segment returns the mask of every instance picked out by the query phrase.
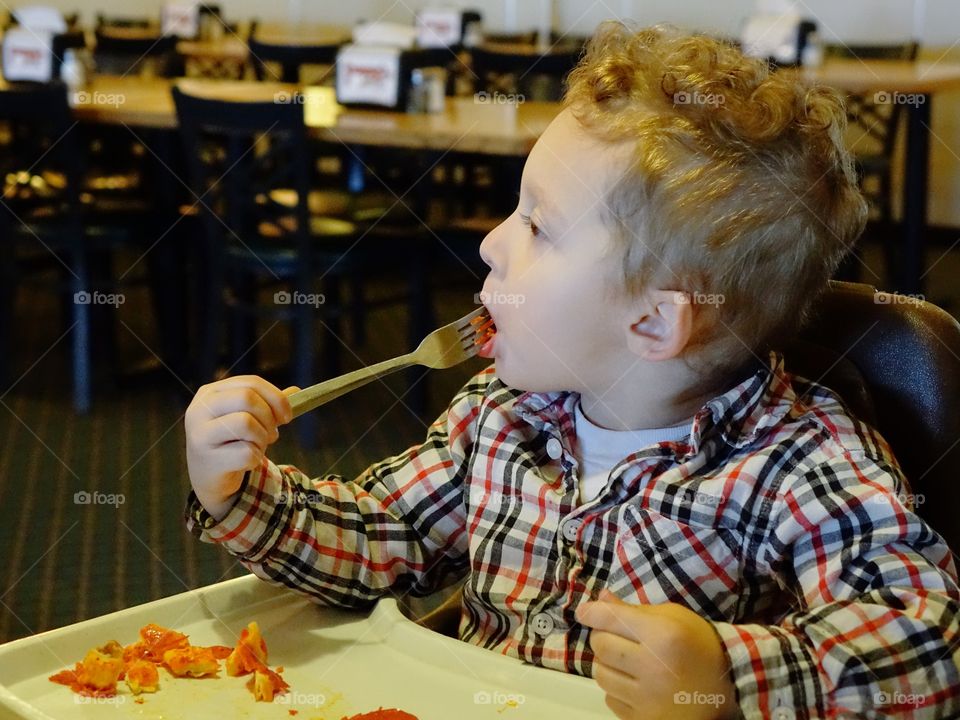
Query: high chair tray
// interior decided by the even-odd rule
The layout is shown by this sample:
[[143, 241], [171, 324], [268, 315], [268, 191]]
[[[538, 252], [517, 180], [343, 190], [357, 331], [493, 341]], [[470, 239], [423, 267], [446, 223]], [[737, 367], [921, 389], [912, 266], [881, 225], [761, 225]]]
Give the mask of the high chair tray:
[[[141, 720], [201, 720], [208, 718], [335, 720], [383, 708], [397, 708], [424, 720], [512, 720], [548, 718], [611, 719], [601, 689], [590, 679], [536, 667], [428, 630], [403, 616], [393, 598], [381, 599], [371, 612], [354, 612], [325, 607], [248, 575], [0, 645], [0, 718], [61, 719], [70, 718], [137, 718]], [[113, 639], [124, 645], [137, 641], [139, 628], [151, 622], [189, 634], [192, 645], [234, 645], [242, 628], [256, 619], [268, 645], [270, 667], [282, 666], [291, 691], [270, 703], [256, 702], [245, 686], [247, 677], [227, 677], [221, 668], [219, 679], [174, 679], [162, 669], [159, 692], [142, 695], [141, 705], [121, 681], [117, 697], [109, 701], [83, 698], [47, 679], [53, 673], [73, 666], [90, 649]]]

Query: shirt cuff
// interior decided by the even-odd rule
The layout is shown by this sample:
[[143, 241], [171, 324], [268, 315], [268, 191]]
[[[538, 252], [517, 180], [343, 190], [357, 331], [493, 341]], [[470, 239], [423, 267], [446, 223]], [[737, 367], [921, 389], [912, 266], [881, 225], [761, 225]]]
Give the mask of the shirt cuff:
[[756, 624], [740, 624], [713, 622], [730, 669], [729, 677], [734, 686], [739, 713], [736, 717], [748, 720], [772, 718], [779, 720], [808, 720], [825, 717], [824, 700], [817, 665], [801, 639], [781, 627]]
[[218, 521], [203, 507], [192, 490], [189, 494], [184, 515], [188, 531], [202, 541], [221, 545], [241, 561], [260, 562], [280, 540], [285, 523], [285, 517], [290, 511], [290, 504], [284, 502], [282, 474], [274, 464], [265, 459], [260, 468], [246, 473], [233, 505], [224, 517]]

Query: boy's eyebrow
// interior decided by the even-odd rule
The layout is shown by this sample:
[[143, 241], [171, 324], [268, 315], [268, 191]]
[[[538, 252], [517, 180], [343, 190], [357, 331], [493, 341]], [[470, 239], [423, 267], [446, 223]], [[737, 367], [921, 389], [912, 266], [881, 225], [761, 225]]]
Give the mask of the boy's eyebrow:
[[565, 217], [556, 204], [550, 201], [540, 186], [534, 183], [527, 182], [527, 191], [536, 201], [536, 206], [542, 209], [542, 211], [547, 217], [543, 218], [543, 222], [558, 221], [562, 221]]

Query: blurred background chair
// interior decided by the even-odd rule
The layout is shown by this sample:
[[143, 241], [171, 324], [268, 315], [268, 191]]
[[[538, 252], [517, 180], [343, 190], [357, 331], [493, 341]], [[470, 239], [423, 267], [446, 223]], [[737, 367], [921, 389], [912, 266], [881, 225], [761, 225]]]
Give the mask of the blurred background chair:
[[[406, 247], [352, 221], [311, 193], [312, 159], [301, 106], [287, 103], [234, 101], [194, 95], [176, 87], [174, 95], [192, 191], [196, 197], [203, 233], [202, 253], [195, 282], [198, 302], [204, 313], [198, 328], [201, 383], [213, 379], [223, 364], [233, 373], [258, 370], [257, 351], [260, 317], [288, 323], [292, 334], [289, 381], [303, 387], [338, 373], [343, 314], [362, 300], [363, 283], [353, 284], [354, 293], [348, 302], [342, 287], [344, 279], [366, 278], [381, 268], [403, 273]], [[306, 447], [314, 446], [317, 436], [316, 420], [309, 414], [298, 421], [299, 438]], [[318, 338], [322, 338], [322, 369], [316, 368]], [[222, 343], [225, 329], [230, 328], [229, 351], [224, 355]], [[386, 303], [409, 299], [406, 291], [401, 296], [386, 298]]]
[[[893, 270], [898, 264], [898, 236], [894, 229], [895, 216], [893, 179], [896, 145], [901, 126], [905, 118], [906, 106], [900, 102], [894, 102], [891, 93], [878, 92], [865, 94], [852, 93], [846, 96], [849, 130], [848, 135], [855, 158], [860, 186], [870, 205], [870, 229], [865, 239], [877, 238], [882, 244], [885, 258], [887, 281], [892, 281]], [[916, 61], [919, 45], [915, 42], [887, 45], [833, 45], [826, 48], [826, 58], [848, 59]], [[851, 254], [838, 275], [844, 279], [856, 279], [859, 275], [860, 262]]]
[[[110, 363], [118, 372], [113, 309], [98, 303], [96, 293], [118, 295], [121, 285], [113, 271], [113, 258], [119, 250], [143, 239], [138, 230], [142, 225], [123, 212], [116, 212], [91, 186], [92, 179], [80, 135], [73, 120], [65, 86], [55, 83], [47, 84], [13, 84], [0, 93], [0, 118], [5, 136], [4, 149], [0, 156], [3, 190], [0, 218], [4, 249], [0, 256], [5, 287], [0, 302], [0, 356], [7, 357], [12, 339], [17, 285], [26, 282], [45, 284], [59, 296], [64, 318], [64, 331], [70, 330], [73, 382], [73, 405], [80, 414], [90, 409], [94, 371]], [[94, 339], [105, 362], [93, 368], [91, 350]], [[144, 278], [135, 274], [126, 285], [137, 284]], [[166, 305], [165, 299], [155, 297], [158, 305]]]
[[252, 34], [248, 42], [250, 54], [250, 62], [258, 81], [266, 80], [293, 83], [331, 85], [333, 78], [332, 72], [341, 44], [306, 45], [302, 44], [278, 44], [261, 42]]
[[908, 297], [876, 292], [871, 285], [834, 282], [816, 306], [798, 341], [786, 348], [787, 370], [831, 387], [843, 397], [855, 414], [875, 426], [890, 444], [911, 485], [911, 492], [919, 497], [915, 511], [946, 539], [954, 553], [960, 550], [960, 529], [956, 522], [956, 511], [960, 506], [960, 352], [960, 323], [940, 307]]

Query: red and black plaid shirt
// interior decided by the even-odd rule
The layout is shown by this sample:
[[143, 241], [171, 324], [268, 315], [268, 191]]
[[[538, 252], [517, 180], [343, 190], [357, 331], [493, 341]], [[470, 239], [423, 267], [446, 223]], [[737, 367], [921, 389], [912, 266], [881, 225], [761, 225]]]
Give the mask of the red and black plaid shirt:
[[431, 428], [424, 443], [373, 465], [353, 481], [331, 475], [312, 480], [295, 468], [265, 461], [259, 472], [250, 474], [232, 510], [218, 523], [190, 495], [187, 510], [188, 527], [203, 540], [222, 544], [258, 576], [328, 604], [365, 608], [387, 593], [427, 593], [465, 576], [460, 639], [543, 667], [592, 676], [589, 630], [575, 621], [574, 608], [606, 587], [629, 603], [682, 603], [713, 623], [728, 656], [741, 713], [749, 718], [790, 717], [866, 717], [939, 718], [960, 713], [960, 596], [955, 565], [944, 540], [912, 512], [909, 488], [885, 441], [874, 430], [852, 418], [832, 391], [784, 372], [782, 358], [772, 353], [769, 364], [698, 411], [687, 440], [641, 448], [614, 467], [603, 491], [593, 501], [579, 504], [574, 415], [576, 393], [521, 393], [502, 384], [491, 367], [471, 379]]

